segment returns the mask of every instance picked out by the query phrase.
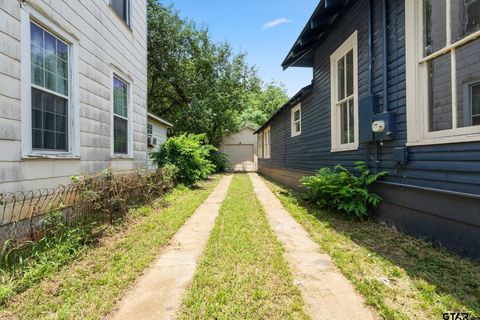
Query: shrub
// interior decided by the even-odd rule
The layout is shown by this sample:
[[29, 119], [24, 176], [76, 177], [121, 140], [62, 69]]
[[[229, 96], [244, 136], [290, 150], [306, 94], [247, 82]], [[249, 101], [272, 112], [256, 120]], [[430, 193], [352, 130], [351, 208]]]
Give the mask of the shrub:
[[152, 161], [160, 168], [169, 165], [175, 165], [178, 169], [176, 176], [178, 182], [188, 185], [192, 185], [199, 181], [208, 177], [208, 175], [215, 171], [215, 167], [209, 159], [210, 152], [218, 150], [212, 146], [205, 143], [205, 135], [184, 134], [177, 137], [171, 137], [156, 151], [151, 154]]
[[380, 204], [381, 200], [380, 196], [370, 192], [370, 186], [374, 183], [381, 177], [385, 176], [387, 172], [383, 172], [372, 174], [364, 162], [356, 162], [356, 173], [352, 172], [338, 164], [333, 170], [329, 168], [323, 168], [319, 170], [317, 174], [301, 179], [301, 184], [307, 188], [306, 197], [320, 207], [329, 210], [336, 210], [354, 215], [359, 218], [367, 217], [372, 211], [376, 207]]
[[215, 149], [210, 152], [209, 159], [215, 167], [215, 172], [224, 172], [230, 167], [230, 163], [228, 159], [227, 155]]

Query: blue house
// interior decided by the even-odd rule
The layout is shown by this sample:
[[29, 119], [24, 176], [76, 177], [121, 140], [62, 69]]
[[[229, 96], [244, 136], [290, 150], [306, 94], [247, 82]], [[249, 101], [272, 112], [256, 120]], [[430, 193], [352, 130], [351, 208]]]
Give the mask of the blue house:
[[282, 64], [283, 68], [298, 67], [313, 68], [313, 80], [281, 108], [257, 131], [259, 147], [259, 172], [292, 187], [298, 187], [298, 179], [323, 167], [332, 167], [338, 163], [351, 168], [355, 161], [364, 161], [374, 170], [387, 171], [390, 175], [375, 187], [384, 200], [377, 213], [380, 219], [399, 230], [440, 243], [450, 249], [472, 257], [480, 257], [480, 0], [459, 1], [441, 0], [321, 0], [316, 9]]

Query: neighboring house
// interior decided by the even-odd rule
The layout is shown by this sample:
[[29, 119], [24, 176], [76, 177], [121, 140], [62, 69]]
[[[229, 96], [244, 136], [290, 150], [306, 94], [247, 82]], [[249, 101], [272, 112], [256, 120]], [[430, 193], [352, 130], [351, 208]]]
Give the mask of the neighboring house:
[[355, 161], [366, 161], [373, 170], [386, 171], [390, 174], [376, 189], [385, 199], [378, 211], [379, 217], [388, 224], [413, 235], [439, 241], [449, 248], [474, 257], [480, 256], [480, 1], [420, 0], [350, 0], [326, 1], [322, 0], [318, 6], [283, 63], [283, 67], [313, 67], [313, 81], [283, 107], [258, 130], [260, 142], [266, 141], [259, 156], [259, 171], [298, 188], [298, 179], [323, 167], [339, 164], [352, 168]]
[[69, 182], [70, 176], [82, 172], [97, 173], [106, 168], [117, 170], [129, 170], [146, 166], [147, 148], [147, 67], [146, 0], [85, 0], [79, 1], [7, 0], [0, 3], [0, 192], [27, 190], [50, 187]]
[[249, 127], [245, 127], [237, 132], [224, 137], [221, 143], [220, 151], [226, 155], [230, 163], [229, 171], [242, 172], [252, 172], [257, 170], [257, 137], [254, 135], [255, 129]]
[[[172, 127], [172, 124], [150, 112], [148, 113], [147, 130], [147, 145], [148, 155], [152, 152], [155, 150], [167, 140], [167, 130]], [[148, 157], [148, 170], [154, 170], [157, 168], [153, 163], [149, 156]]]

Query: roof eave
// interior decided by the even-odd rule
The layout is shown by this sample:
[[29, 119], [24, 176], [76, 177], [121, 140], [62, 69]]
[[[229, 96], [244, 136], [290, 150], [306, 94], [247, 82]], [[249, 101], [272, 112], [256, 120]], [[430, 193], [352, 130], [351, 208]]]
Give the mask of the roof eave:
[[165, 125], [168, 127], [173, 127], [173, 124], [165, 120], [150, 112], [148, 112], [147, 115], [147, 117]]
[[312, 90], [313, 86], [313, 84], [309, 84], [311, 85], [306, 86], [303, 88], [296, 94], [286, 103], [277, 110], [263, 125], [254, 132], [254, 134], [257, 134], [264, 130], [271, 122], [287, 108], [292, 105], [295, 104]]
[[303, 29], [298, 38], [282, 63], [283, 70], [285, 70], [292, 66], [299, 67], [313, 67], [313, 60], [311, 57], [307, 58], [308, 55], [314, 47], [323, 37], [335, 20], [339, 14], [352, 0], [321, 0], [319, 4]]

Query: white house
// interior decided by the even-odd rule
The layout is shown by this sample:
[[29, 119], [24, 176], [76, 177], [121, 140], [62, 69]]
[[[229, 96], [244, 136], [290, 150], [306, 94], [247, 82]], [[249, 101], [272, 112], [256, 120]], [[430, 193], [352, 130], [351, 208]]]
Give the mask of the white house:
[[106, 168], [117, 170], [130, 170], [147, 165], [147, 27], [146, 0], [84, 0], [80, 1], [42, 0], [0, 0], [0, 192], [14, 191], [50, 187], [68, 182], [71, 175], [83, 172], [97, 173]]
[[257, 157], [257, 137], [254, 135], [255, 129], [250, 127], [245, 127], [237, 132], [224, 137], [221, 143], [220, 151], [226, 155], [230, 163], [230, 170], [239, 172], [246, 171], [248, 172], [257, 170], [258, 166], [257, 165], [258, 160]]
[[[147, 141], [148, 155], [155, 150], [162, 144], [167, 140], [167, 132], [168, 128], [172, 127], [172, 124], [150, 112], [148, 113], [147, 130]], [[149, 156], [148, 159], [148, 170], [155, 170], [156, 168]]]

